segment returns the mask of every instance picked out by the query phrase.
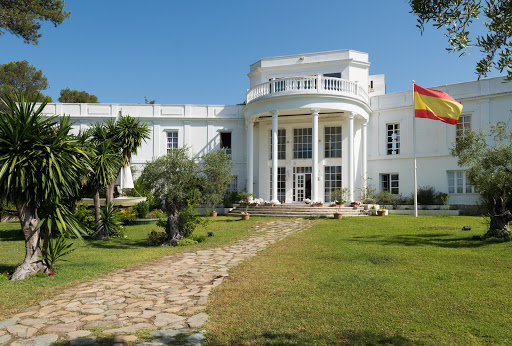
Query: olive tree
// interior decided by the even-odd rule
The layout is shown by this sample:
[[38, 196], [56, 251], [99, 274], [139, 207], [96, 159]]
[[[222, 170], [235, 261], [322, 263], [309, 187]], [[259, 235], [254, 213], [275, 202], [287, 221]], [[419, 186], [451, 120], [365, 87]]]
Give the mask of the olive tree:
[[508, 237], [512, 236], [509, 224], [512, 219], [512, 215], [510, 211], [512, 207], [512, 134], [505, 123], [501, 122], [492, 126], [489, 134], [481, 132], [468, 132], [463, 138], [458, 140], [451, 150], [453, 155], [457, 157], [459, 166], [468, 168], [466, 172], [467, 177], [473, 186], [479, 191], [490, 216], [490, 227], [485, 237]]
[[166, 155], [147, 163], [141, 175], [144, 182], [147, 188], [153, 190], [155, 195], [161, 197], [164, 202], [166, 211], [168, 216], [166, 225], [167, 243], [176, 244], [184, 235], [184, 228], [186, 220], [181, 215], [187, 207], [191, 205], [195, 205], [199, 200], [200, 196], [199, 183], [199, 165], [190, 155], [187, 148], [179, 148], [172, 150]]
[[202, 158], [201, 163], [201, 176], [203, 180], [202, 185], [203, 185], [202, 189], [204, 202], [214, 211], [216, 205], [222, 202], [228, 186], [233, 178], [231, 171], [234, 165], [229, 154], [227, 154], [225, 149], [220, 149], [205, 154]]

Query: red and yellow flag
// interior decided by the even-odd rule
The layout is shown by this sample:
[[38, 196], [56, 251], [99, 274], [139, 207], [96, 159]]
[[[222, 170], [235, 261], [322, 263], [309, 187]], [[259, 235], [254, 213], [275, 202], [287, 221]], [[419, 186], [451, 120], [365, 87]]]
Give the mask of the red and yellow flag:
[[415, 84], [414, 87], [414, 99], [415, 117], [421, 118], [425, 118], [442, 121], [449, 124], [457, 124], [463, 107], [461, 103], [456, 101], [449, 95], [443, 92], [422, 87]]

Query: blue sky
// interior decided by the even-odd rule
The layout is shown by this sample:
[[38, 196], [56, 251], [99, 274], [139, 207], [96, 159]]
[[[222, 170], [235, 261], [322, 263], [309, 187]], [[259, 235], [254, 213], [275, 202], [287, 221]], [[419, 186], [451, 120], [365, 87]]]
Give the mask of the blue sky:
[[406, 0], [396, 1], [369, 0], [353, 1], [334, 0], [296, 1], [281, 0], [239, 1], [224, 0], [212, 1], [196, 1], [152, 0], [148, 1], [114, 0], [66, 0], [66, 10], [71, 11], [71, 17], [56, 28], [48, 24], [43, 25], [43, 37], [37, 46], [24, 44], [21, 39], [8, 34], [0, 36], [0, 63], [18, 60], [26, 60], [44, 73], [51, 87], [46, 91], [56, 102], [61, 89], [68, 87], [95, 94], [101, 102], [126, 103], [144, 103], [144, 96], [166, 104], [236, 104], [244, 101], [248, 82], [249, 65], [264, 57], [344, 49], [351, 49], [369, 53], [371, 74], [386, 74], [387, 93], [410, 90], [412, 78], [425, 87], [475, 80], [475, 64], [481, 56], [477, 50], [472, 51], [473, 55], [460, 58], [455, 54], [446, 52], [446, 39], [442, 32], [431, 27], [421, 36]]

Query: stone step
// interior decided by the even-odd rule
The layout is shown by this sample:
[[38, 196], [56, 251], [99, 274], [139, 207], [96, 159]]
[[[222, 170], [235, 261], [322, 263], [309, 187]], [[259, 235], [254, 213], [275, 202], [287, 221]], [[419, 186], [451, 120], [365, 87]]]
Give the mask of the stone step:
[[335, 212], [341, 212], [345, 216], [367, 216], [367, 212], [361, 207], [331, 207], [327, 206], [321, 207], [314, 207], [310, 205], [302, 204], [283, 204], [285, 205], [265, 206], [266, 205], [258, 206], [251, 206], [247, 207], [243, 206], [237, 207], [229, 212], [227, 215], [236, 216], [240, 216], [242, 212], [247, 211], [250, 215], [257, 216], [268, 216], [291, 217], [332, 217]]

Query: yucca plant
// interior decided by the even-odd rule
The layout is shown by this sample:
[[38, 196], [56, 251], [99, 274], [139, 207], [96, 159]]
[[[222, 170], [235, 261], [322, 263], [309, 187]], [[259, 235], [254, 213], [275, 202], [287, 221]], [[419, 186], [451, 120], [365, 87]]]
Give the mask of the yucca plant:
[[69, 262], [70, 261], [62, 258], [67, 255], [74, 251], [74, 249], [71, 249], [74, 243], [68, 243], [66, 238], [63, 236], [59, 236], [58, 238], [54, 238], [49, 241], [48, 245], [48, 249], [41, 248], [42, 254], [41, 258], [45, 260], [48, 266], [50, 272], [53, 271], [54, 264], [58, 261], [65, 261]]
[[101, 219], [102, 221], [100, 226], [99, 224], [99, 231], [108, 237], [110, 237], [117, 234], [121, 226], [120, 216], [120, 212], [114, 207], [113, 203], [109, 203], [111, 204], [106, 205], [101, 212]]

